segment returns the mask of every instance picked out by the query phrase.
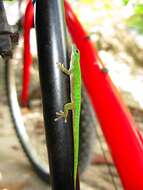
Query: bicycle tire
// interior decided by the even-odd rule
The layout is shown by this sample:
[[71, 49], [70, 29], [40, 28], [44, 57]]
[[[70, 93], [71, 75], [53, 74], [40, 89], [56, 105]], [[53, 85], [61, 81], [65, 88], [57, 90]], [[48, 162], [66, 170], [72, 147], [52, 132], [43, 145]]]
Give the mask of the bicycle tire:
[[[45, 182], [50, 183], [49, 175], [49, 171], [46, 170], [44, 166], [43, 168], [41, 165], [37, 160], [28, 143], [29, 139], [24, 128], [25, 127], [23, 121], [22, 122], [22, 117], [20, 109], [20, 105], [19, 105], [17, 96], [16, 92], [15, 87], [12, 83], [13, 79], [12, 78], [10, 65], [10, 61], [9, 59], [5, 61], [5, 87], [8, 100], [8, 105], [14, 128], [18, 139], [25, 154], [28, 159], [32, 165], [33, 168], [40, 178], [44, 180]], [[27, 140], [28, 138], [28, 141]]]
[[[21, 108], [18, 99], [18, 93], [16, 89], [16, 78], [12, 61], [13, 57], [12, 59], [7, 59], [5, 62], [5, 83], [6, 91], [8, 99], [8, 106], [10, 110], [11, 115], [15, 130], [20, 143], [26, 155], [26, 156], [32, 165], [34, 170], [35, 170], [39, 177], [48, 183], [50, 183], [49, 172], [41, 163], [37, 161], [37, 158], [33, 152], [34, 150], [32, 152], [32, 147], [30, 147], [30, 138], [27, 133], [24, 124], [21, 112]], [[91, 160], [92, 150], [92, 145], [94, 140], [95, 122], [92, 116], [93, 116], [91, 105], [89, 101], [89, 100], [88, 96], [83, 86], [82, 93], [81, 115], [80, 124], [80, 136], [79, 157], [79, 171], [81, 175], [85, 170], [89, 164]], [[15, 51], [15, 50], [17, 46], [16, 45], [13, 51]]]

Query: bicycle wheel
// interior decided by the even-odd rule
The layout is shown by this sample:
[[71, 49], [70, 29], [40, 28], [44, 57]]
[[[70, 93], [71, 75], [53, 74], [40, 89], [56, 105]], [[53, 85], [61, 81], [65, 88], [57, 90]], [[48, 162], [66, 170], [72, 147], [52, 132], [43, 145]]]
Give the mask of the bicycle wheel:
[[[33, 167], [40, 177], [46, 181], [49, 182], [49, 170], [47, 156], [47, 151], [45, 143], [44, 128], [40, 122], [41, 120], [42, 122], [42, 115], [41, 102], [39, 98], [31, 98], [30, 102], [31, 106], [27, 107], [22, 107], [20, 104], [20, 96], [22, 83], [23, 55], [23, 39], [21, 38], [20, 37], [18, 45], [15, 46], [13, 50], [13, 55], [11, 59], [6, 60], [5, 67], [5, 81], [6, 91], [8, 98], [8, 102], [12, 119], [16, 133], [22, 147]], [[31, 83], [30, 95], [34, 91], [35, 85], [39, 84], [38, 81], [39, 81], [37, 72], [37, 68], [34, 68], [37, 64], [33, 64], [33, 67], [31, 70], [31, 77], [32, 81], [35, 81]]]
[[[34, 169], [40, 177], [44, 180], [49, 183], [49, 169], [47, 155], [45, 135], [43, 119], [41, 100], [40, 88], [39, 84], [38, 65], [36, 64], [37, 60], [36, 58], [33, 58], [34, 62], [31, 68], [31, 82], [29, 92], [30, 96], [29, 107], [22, 107], [20, 104], [20, 96], [22, 85], [23, 58], [23, 40], [21, 36], [18, 43], [13, 50], [13, 58], [6, 60], [5, 69], [5, 74], [6, 90], [8, 98], [8, 102], [12, 118], [16, 132], [18, 138], [27, 157], [31, 163]], [[90, 162], [92, 150], [92, 146], [94, 139], [94, 131], [95, 123], [92, 119], [92, 111], [87, 94], [86, 93], [83, 86], [82, 93], [81, 118], [80, 121], [80, 136], [79, 159], [79, 170], [82, 174]]]

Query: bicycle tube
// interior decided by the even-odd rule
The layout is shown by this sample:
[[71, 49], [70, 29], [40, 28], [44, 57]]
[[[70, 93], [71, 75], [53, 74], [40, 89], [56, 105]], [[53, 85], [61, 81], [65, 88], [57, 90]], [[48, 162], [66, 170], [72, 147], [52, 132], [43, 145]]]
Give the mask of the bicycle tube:
[[31, 29], [33, 25], [34, 19], [33, 14], [34, 16], [34, 11], [32, 1], [29, 1], [26, 9], [24, 23], [24, 54], [24, 60], [23, 75], [22, 79], [23, 83], [22, 86], [21, 99], [21, 103], [23, 106], [27, 106], [28, 105], [29, 97], [29, 93], [30, 77], [30, 67], [32, 63], [32, 59], [30, 51], [30, 29]]
[[50, 169], [52, 189], [55, 190], [61, 190], [74, 189], [73, 184], [73, 145], [72, 130], [71, 115], [70, 115], [66, 124], [63, 119], [56, 122], [54, 120], [56, 116], [55, 114], [58, 110], [62, 110], [65, 103], [70, 101], [70, 95], [69, 78], [61, 73], [57, 66], [57, 62], [65, 63], [66, 67], [68, 67], [67, 62], [67, 56], [65, 42], [65, 32], [63, 14], [63, 1], [53, 0], [36, 0], [36, 22], [37, 44], [38, 49], [39, 69], [40, 76], [42, 95], [44, 116], [47, 141]]

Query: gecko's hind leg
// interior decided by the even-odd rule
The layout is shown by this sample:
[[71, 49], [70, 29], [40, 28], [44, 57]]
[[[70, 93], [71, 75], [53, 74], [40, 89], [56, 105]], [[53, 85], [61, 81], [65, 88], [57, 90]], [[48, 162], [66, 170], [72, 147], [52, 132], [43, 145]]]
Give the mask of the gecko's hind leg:
[[64, 118], [65, 119], [65, 123], [66, 121], [67, 123], [68, 111], [73, 109], [73, 103], [68, 103], [64, 105], [64, 111], [62, 111], [56, 112], [57, 118], [56, 116], [55, 121], [60, 120], [58, 119]]

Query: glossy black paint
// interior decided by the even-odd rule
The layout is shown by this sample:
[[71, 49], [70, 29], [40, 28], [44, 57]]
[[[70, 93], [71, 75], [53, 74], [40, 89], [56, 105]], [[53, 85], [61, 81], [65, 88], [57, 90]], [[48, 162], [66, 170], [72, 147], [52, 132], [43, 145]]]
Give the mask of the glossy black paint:
[[45, 125], [47, 140], [49, 158], [50, 166], [51, 178], [52, 190], [74, 190], [73, 183], [73, 140], [72, 133], [71, 112], [69, 115], [67, 124], [64, 121], [64, 119], [59, 119], [61, 120], [55, 122], [54, 120], [56, 117], [56, 112], [63, 110], [64, 104], [70, 101], [70, 94], [69, 77], [62, 73], [60, 69], [56, 66], [58, 62], [64, 63], [64, 64], [68, 69], [67, 58], [67, 52], [65, 44], [65, 28], [63, 17], [63, 0], [37, 0], [36, 7], [36, 28], [38, 49], [39, 65], [40, 79], [41, 85], [43, 106]]

